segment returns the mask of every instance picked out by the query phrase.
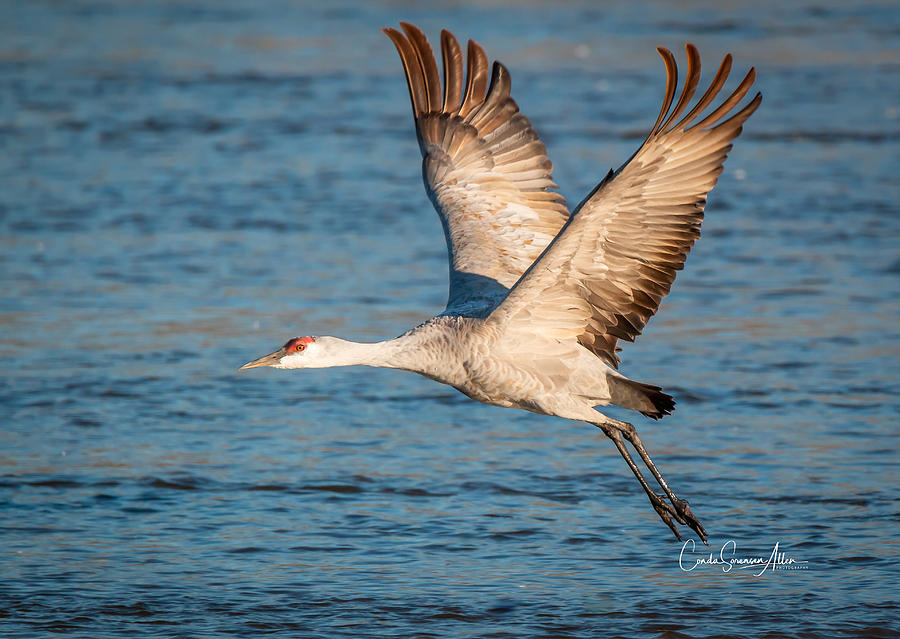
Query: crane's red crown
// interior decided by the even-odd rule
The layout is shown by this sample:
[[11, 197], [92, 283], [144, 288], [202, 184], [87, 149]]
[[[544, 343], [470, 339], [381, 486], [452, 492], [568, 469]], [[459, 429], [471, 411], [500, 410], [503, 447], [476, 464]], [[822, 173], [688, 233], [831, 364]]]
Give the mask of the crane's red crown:
[[291, 339], [286, 342], [283, 348], [287, 353], [303, 352], [307, 345], [315, 341], [314, 337], [307, 336], [305, 337], [296, 337]]

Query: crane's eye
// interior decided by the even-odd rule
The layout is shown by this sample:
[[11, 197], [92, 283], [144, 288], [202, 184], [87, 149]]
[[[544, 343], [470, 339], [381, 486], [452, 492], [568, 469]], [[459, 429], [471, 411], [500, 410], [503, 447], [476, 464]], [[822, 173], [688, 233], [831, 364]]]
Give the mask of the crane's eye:
[[300, 352], [306, 349], [306, 345], [302, 343], [299, 343], [295, 345], [295, 351]]

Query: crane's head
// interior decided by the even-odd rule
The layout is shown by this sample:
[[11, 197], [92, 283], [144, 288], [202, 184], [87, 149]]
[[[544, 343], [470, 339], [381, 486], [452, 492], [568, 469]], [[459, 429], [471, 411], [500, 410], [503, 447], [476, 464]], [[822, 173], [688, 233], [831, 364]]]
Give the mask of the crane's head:
[[286, 369], [316, 367], [316, 356], [319, 349], [316, 338], [307, 336], [305, 337], [296, 337], [289, 340], [279, 350], [243, 365], [239, 370], [268, 366], [273, 368]]

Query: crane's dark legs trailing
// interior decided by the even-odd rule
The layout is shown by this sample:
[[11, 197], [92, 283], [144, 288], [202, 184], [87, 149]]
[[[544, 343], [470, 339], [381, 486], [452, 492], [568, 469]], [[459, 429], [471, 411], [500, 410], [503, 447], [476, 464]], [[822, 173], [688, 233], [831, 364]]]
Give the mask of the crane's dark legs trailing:
[[[611, 439], [647, 494], [653, 508], [673, 532], [678, 539], [682, 539], [672, 519], [693, 529], [703, 542], [707, 544], [707, 535], [702, 525], [691, 512], [688, 502], [676, 496], [650, 458], [633, 425], [629, 423], [611, 419], [607, 422], [594, 424], [599, 428]], [[635, 449], [665, 494], [671, 502], [671, 506], [665, 501], [664, 496], [656, 494], [649, 485], [628, 451], [623, 440], [627, 440]]]

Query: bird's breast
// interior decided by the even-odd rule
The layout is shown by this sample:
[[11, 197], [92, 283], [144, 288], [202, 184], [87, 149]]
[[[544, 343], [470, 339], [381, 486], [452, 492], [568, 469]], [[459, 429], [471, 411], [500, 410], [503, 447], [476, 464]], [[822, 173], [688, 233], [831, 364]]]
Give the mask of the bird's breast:
[[427, 332], [428, 339], [421, 342], [418, 356], [425, 365], [416, 371], [436, 381], [452, 386], [470, 398], [483, 403], [505, 407], [517, 407], [535, 411], [536, 399], [546, 390], [529, 365], [529, 361], [508, 357], [504, 349], [479, 319], [440, 317], [422, 327], [423, 332]]

